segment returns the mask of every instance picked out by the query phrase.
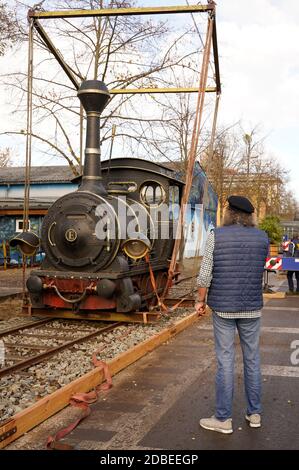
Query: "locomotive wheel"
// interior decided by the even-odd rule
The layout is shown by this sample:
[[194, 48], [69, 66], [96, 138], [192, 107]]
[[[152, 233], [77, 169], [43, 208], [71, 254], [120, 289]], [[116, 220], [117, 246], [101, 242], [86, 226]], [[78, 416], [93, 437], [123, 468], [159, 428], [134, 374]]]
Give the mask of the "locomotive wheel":
[[[151, 295], [151, 297], [144, 299], [148, 309], [158, 304], [158, 300], [151, 282], [150, 276], [147, 274], [143, 275], [140, 284], [141, 295], [144, 296], [142, 297]], [[164, 291], [167, 281], [168, 275], [166, 271], [159, 271], [155, 276], [156, 285], [159, 296], [161, 296]]]
[[158, 292], [160, 297], [163, 293], [167, 284], [168, 277], [168, 273], [166, 272], [161, 272], [161, 270], [158, 274], [156, 281], [157, 285]]
[[[145, 303], [147, 308], [149, 309], [149, 307], [155, 305], [156, 301], [156, 297], [154, 291], [150, 278], [149, 274], [144, 274], [141, 278], [139, 285], [140, 286], [141, 296]], [[148, 298], [144, 299], [144, 297], [149, 295], [153, 295], [153, 297]]]

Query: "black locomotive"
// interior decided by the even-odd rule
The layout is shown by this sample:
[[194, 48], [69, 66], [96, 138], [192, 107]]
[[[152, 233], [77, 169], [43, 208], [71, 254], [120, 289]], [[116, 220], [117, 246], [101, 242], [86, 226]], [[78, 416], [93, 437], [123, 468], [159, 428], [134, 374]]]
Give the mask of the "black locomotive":
[[[41, 239], [46, 256], [40, 269], [33, 271], [27, 281], [27, 285], [33, 311], [53, 309], [57, 312], [73, 311], [82, 313], [97, 312], [132, 312], [147, 309], [157, 303], [156, 291], [161, 293], [166, 286], [169, 261], [172, 253], [175, 233], [173, 203], [180, 203], [183, 185], [182, 181], [174, 177], [174, 173], [163, 166], [146, 160], [127, 158], [114, 159], [100, 163], [100, 150], [99, 121], [101, 113], [109, 101], [109, 91], [102, 81], [89, 80], [82, 83], [78, 91], [78, 96], [86, 112], [87, 120], [85, 159], [83, 175], [77, 179], [79, 184], [78, 190], [59, 198], [50, 208], [43, 221]], [[14, 244], [23, 245], [23, 250], [30, 250], [36, 242], [29, 232], [14, 239]], [[149, 268], [153, 273], [155, 282], [149, 277]]]

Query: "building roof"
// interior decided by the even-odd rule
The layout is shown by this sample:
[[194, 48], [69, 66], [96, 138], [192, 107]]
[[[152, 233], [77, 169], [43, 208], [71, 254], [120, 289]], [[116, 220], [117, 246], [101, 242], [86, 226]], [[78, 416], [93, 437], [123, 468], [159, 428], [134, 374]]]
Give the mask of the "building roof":
[[[23, 209], [24, 205], [24, 198], [0, 198], [0, 211], [7, 211], [15, 209]], [[30, 198], [30, 209], [47, 209], [54, 203], [57, 198]]]
[[[31, 166], [31, 175], [30, 179], [31, 183], [40, 183], [53, 182], [68, 183], [75, 177], [70, 167], [68, 166]], [[25, 167], [5, 167], [0, 169], [0, 185], [13, 184], [23, 184], [25, 180]]]
[[[70, 183], [74, 178], [74, 182], [80, 179], [80, 176], [76, 176], [68, 165], [59, 166], [32, 166], [31, 171], [30, 182], [35, 184], [42, 183], [56, 183], [54, 182], [63, 183]], [[15, 184], [24, 184], [25, 178], [25, 167], [2, 167], [0, 170], [0, 185]], [[169, 163], [151, 162], [161, 168], [166, 168], [173, 171], [174, 170]], [[103, 160], [102, 165], [103, 169], [109, 165], [109, 160]], [[134, 160], [139, 160], [148, 162], [148, 160], [134, 158]], [[79, 167], [76, 167], [78, 175], [80, 174]], [[113, 160], [115, 164], [119, 159], [114, 158]], [[126, 158], [127, 162], [130, 159]]]

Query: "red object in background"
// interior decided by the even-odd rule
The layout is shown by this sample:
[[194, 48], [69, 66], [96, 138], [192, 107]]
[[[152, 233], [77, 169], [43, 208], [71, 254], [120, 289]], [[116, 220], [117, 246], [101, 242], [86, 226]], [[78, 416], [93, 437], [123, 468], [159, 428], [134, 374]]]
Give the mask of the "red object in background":
[[288, 241], [286, 241], [282, 243], [282, 247], [283, 251], [287, 251], [289, 250], [289, 246], [291, 242], [289, 239]]
[[266, 257], [265, 269], [270, 270], [282, 270], [282, 258], [280, 257], [268, 257], [267, 259]]

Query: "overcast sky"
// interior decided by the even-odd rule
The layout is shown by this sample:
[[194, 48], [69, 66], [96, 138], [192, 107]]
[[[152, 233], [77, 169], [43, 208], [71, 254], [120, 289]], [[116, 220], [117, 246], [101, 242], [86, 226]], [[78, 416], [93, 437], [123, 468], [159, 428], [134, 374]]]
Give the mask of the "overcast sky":
[[217, 4], [219, 53], [221, 57], [221, 71], [223, 90], [220, 120], [237, 119], [241, 118], [248, 129], [253, 125], [260, 123], [264, 131], [268, 136], [266, 140], [266, 147], [290, 172], [291, 181], [290, 186], [299, 201], [299, 165], [298, 161], [299, 145], [299, 0], [218, 0]]
[[[277, 157], [286, 169], [290, 170], [290, 187], [299, 201], [299, 166], [297, 159], [299, 144], [299, 6], [299, 0], [217, 0], [217, 15], [218, 37], [222, 86], [222, 95], [219, 122], [224, 124], [242, 120], [242, 125], [245, 131], [249, 131], [259, 123], [263, 134], [268, 136], [265, 143], [268, 151]], [[136, 4], [146, 6], [183, 5], [185, 0], [139, 0]], [[2, 103], [0, 113], [0, 129], [6, 127], [9, 116], [5, 114], [3, 106], [4, 98], [2, 90], [0, 97]], [[0, 59], [2, 71], [9, 57]], [[5, 145], [6, 141], [2, 138], [0, 145]]]
[[[217, 0], [217, 23], [222, 89], [221, 105], [219, 119], [219, 123], [231, 123], [241, 118], [244, 130], [250, 131], [254, 126], [259, 124], [263, 134], [267, 136], [265, 144], [269, 153], [276, 156], [286, 169], [290, 170], [290, 188], [299, 201], [299, 164], [298, 160], [299, 150], [299, 0]], [[184, 0], [143, 0], [142, 5], [184, 5]]]

